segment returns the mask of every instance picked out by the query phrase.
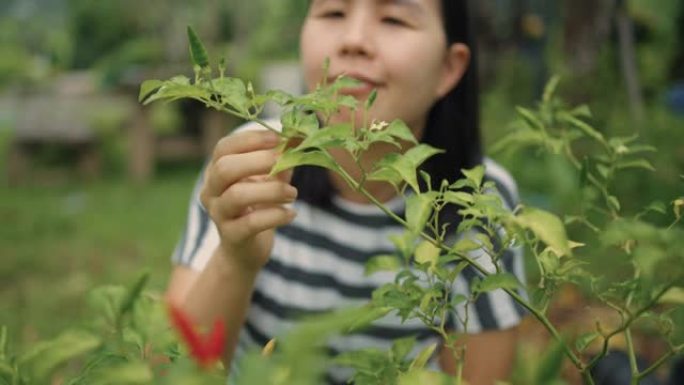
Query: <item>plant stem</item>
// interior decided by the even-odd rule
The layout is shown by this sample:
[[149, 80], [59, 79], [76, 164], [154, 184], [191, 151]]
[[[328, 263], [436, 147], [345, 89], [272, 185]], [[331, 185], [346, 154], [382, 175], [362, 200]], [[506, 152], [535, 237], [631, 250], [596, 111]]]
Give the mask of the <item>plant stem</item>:
[[626, 321], [618, 328], [614, 330], [604, 337], [604, 341], [601, 353], [596, 356], [587, 364], [586, 368], [591, 369], [602, 358], [607, 354], [610, 339], [616, 335], [623, 332], [632, 325], [631, 324], [645, 312], [652, 308], [669, 289], [675, 285], [669, 284], [656, 294], [656, 295], [651, 301], [635, 312], [629, 315]]
[[639, 371], [637, 363], [636, 354], [634, 344], [632, 338], [631, 330], [628, 326], [624, 332], [627, 348], [629, 359], [631, 374], [631, 382], [630, 380], [631, 385], [637, 385], [639, 380]]
[[[556, 340], [562, 344], [564, 352], [576, 367], [585, 374], [585, 365], [569, 347], [555, 327], [551, 323], [546, 316], [533, 307], [531, 304], [526, 301], [517, 293], [510, 289], [502, 289], [519, 304], [529, 311], [536, 319], [540, 321], [547, 330]], [[375, 205], [393, 219], [405, 227], [408, 226], [406, 221], [387, 208], [367, 191], [359, 187], [357, 182], [344, 170], [340, 168], [339, 171], [341, 176]], [[462, 255], [461, 258], [485, 276], [490, 274], [487, 270], [471, 258], [466, 255]], [[419, 236], [446, 251], [450, 251], [443, 245], [441, 245], [428, 234], [421, 232]], [[589, 383], [593, 384], [593, 380]]]
[[646, 377], [662, 365], [669, 359], [677, 353], [676, 349], [671, 349], [671, 350], [659, 358], [659, 359], [646, 369], [637, 375], [637, 383], [642, 379]]

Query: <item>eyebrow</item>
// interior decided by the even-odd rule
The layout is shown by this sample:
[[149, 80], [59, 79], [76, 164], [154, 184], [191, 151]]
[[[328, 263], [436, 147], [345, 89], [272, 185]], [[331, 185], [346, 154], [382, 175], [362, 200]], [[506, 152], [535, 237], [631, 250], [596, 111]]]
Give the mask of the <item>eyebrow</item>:
[[[381, 5], [393, 5], [406, 6], [412, 8], [417, 11], [421, 12], [425, 10], [417, 0], [373, 0], [378, 2]], [[326, 2], [326, 0], [313, 0], [313, 3], [322, 3]], [[351, 0], [340, 0], [348, 4]]]
[[417, 9], [421, 9], [422, 11], [422, 7], [420, 4], [417, 0], [379, 0], [380, 4], [403, 5], [413, 7]]

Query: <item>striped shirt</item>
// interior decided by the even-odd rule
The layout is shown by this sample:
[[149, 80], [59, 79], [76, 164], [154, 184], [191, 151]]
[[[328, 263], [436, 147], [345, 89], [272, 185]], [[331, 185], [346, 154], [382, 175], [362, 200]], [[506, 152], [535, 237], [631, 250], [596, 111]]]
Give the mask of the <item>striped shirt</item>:
[[[365, 262], [373, 256], [396, 253], [389, 236], [402, 234], [404, 229], [375, 206], [353, 203], [338, 197], [333, 197], [331, 206], [326, 208], [316, 207], [302, 201], [296, 201], [293, 205], [298, 214], [293, 222], [276, 230], [272, 253], [268, 262], [258, 276], [245, 323], [240, 333], [235, 362], [249, 348], [265, 345], [269, 340], [286, 332], [296, 321], [298, 317], [366, 303], [375, 289], [394, 280], [394, 272], [379, 272], [368, 276], [364, 275]], [[372, 347], [388, 350], [394, 339], [412, 336], [418, 338], [413, 355], [441, 338], [417, 320], [410, 319], [403, 323], [397, 315], [390, 313], [362, 332], [332, 339], [328, 344], [328, 350], [333, 354]], [[200, 175], [191, 200], [186, 227], [173, 255], [173, 262], [197, 270], [203, 269], [219, 242], [217, 229], [199, 202], [199, 191], [203, 181]], [[479, 295], [476, 302], [461, 305], [452, 311], [461, 319], [468, 313], [468, 333], [509, 328], [519, 323], [524, 312], [502, 289]], [[502, 167], [486, 158], [486, 179], [495, 183], [506, 206], [510, 209], [516, 207], [517, 191], [513, 179]], [[506, 270], [516, 275], [521, 282], [525, 281], [521, 249], [514, 248], [506, 251], [500, 262]], [[453, 293], [469, 294], [469, 284], [478, 273], [467, 267], [456, 280]], [[352, 373], [348, 368], [333, 367], [327, 374], [328, 384], [344, 384]], [[384, 204], [395, 213], [403, 213], [404, 197], [399, 196]], [[472, 254], [485, 266], [489, 260], [476, 251]], [[454, 330], [461, 329], [459, 323], [452, 320], [447, 324]], [[437, 369], [436, 357], [432, 357], [427, 366]], [[239, 373], [239, 368], [235, 367], [230, 373]], [[489, 269], [495, 267], [489, 262]]]

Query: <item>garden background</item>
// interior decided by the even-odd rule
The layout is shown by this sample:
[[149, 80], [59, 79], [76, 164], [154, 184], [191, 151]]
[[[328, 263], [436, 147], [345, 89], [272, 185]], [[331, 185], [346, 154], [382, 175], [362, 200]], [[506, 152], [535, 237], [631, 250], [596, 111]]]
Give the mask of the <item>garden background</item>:
[[[213, 52], [228, 57], [228, 71], [233, 75], [253, 80], [257, 88], [297, 87], [296, 61], [298, 27], [307, 1], [257, 0], [246, 2], [234, 0], [168, 1], [4, 0], [0, 5], [0, 197], [0, 325], [7, 325], [11, 341], [19, 350], [80, 322], [86, 316], [85, 294], [96, 285], [130, 283], [144, 270], [151, 271], [151, 287], [163, 291], [170, 269], [170, 256], [184, 224], [188, 198], [204, 156], [216, 138], [239, 123], [209, 113], [191, 103], [139, 107], [136, 90], [141, 80], [159, 75], [191, 72], [184, 26], [192, 24]], [[659, 201], [666, 205], [684, 192], [684, 27], [684, 4], [677, 0], [604, 0], [598, 1], [488, 0], [474, 2], [480, 39], [483, 133], [489, 145], [506, 133], [515, 117], [515, 105], [532, 106], [539, 98], [544, 84], [553, 73], [561, 76], [560, 94], [571, 103], [588, 103], [594, 113], [593, 124], [609, 136], [638, 134], [642, 141], [659, 149], [648, 156], [656, 171], [640, 170], [623, 175], [618, 182], [626, 212]], [[559, 158], [530, 152], [490, 154], [509, 168], [518, 181], [523, 201], [558, 212], [577, 204], [577, 173]], [[574, 292], [557, 302], [570, 310], [582, 300]]]

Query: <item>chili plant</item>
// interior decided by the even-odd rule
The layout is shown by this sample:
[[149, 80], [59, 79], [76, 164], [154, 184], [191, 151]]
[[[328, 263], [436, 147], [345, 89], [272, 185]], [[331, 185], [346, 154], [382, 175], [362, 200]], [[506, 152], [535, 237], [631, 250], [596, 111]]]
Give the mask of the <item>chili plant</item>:
[[[464, 349], [445, 328], [445, 321], [456, 305], [473, 301], [481, 294], [495, 290], [504, 290], [549, 332], [567, 358], [577, 369], [586, 383], [594, 384], [589, 371], [607, 353], [612, 339], [621, 334], [626, 340], [635, 384], [684, 348], [668, 340], [674, 328], [668, 314], [672, 307], [659, 307], [664, 297], [679, 293], [676, 306], [682, 306], [681, 289], [684, 285], [684, 231], [678, 226], [684, 201], [679, 197], [672, 202], [673, 222], [666, 228], [647, 222], [644, 215], [648, 210], [666, 214], [666, 205], [653, 204], [637, 215], [623, 215], [620, 199], [611, 188], [611, 183], [621, 171], [634, 168], [653, 169], [642, 155], [656, 149], [638, 143], [636, 137], [606, 137], [589, 123], [592, 114], [587, 106], [568, 107], [556, 95], [557, 77], [550, 81], [536, 109], [518, 108], [517, 129], [504, 138], [494, 149], [530, 146], [564, 156], [577, 171], [584, 202], [577, 213], [563, 217], [524, 204], [509, 212], [495, 193], [494, 183], [485, 181], [483, 166], [463, 171], [464, 178], [454, 183], [444, 181], [438, 190], [433, 190], [428, 175], [420, 170], [421, 164], [441, 150], [416, 141], [407, 125], [401, 121], [384, 122], [368, 121], [367, 114], [377, 95], [374, 91], [364, 103], [338, 92], [355, 81], [342, 76], [331, 84], [322, 83], [310, 93], [297, 97], [280, 91], [256, 93], [252, 85], [226, 75], [223, 61], [215, 72], [198, 37], [189, 29], [191, 55], [194, 63], [194, 79], [179, 76], [166, 81], [150, 80], [142, 84], [140, 98], [144, 103], [190, 98], [200, 101], [209, 107], [264, 126], [282, 136], [282, 155], [272, 170], [272, 174], [301, 165], [315, 165], [339, 174], [344, 180], [406, 229], [403, 236], [392, 239], [397, 249], [396, 255], [383, 255], [368, 261], [368, 272], [391, 270], [397, 273], [395, 281], [375, 291], [369, 308], [379, 309], [378, 317], [390, 311], [397, 312], [403, 319], [416, 318], [442, 336], [458, 363], [456, 383], [460, 383]], [[562, 284], [583, 284], [601, 302], [615, 311], [620, 317], [620, 325], [612, 328], [598, 321], [595, 328], [574, 339], [564, 336], [548, 318], [548, 305]], [[435, 347], [428, 349], [411, 363], [403, 362], [411, 341], [397, 341], [391, 353], [365, 352], [347, 354], [337, 360], [357, 369], [356, 379], [368, 383], [407, 383], [406, 379], [426, 374], [422, 366]], [[403, 141], [413, 144], [405, 153], [389, 153], [370, 170], [365, 170], [357, 181], [335, 162], [329, 152], [332, 147], [345, 148], [359, 165], [363, 152], [376, 142], [390, 143], [400, 148]], [[636, 353], [632, 338], [633, 327], [646, 321], [654, 323], [669, 349], [651, 367], [640, 371], [636, 364]], [[523, 284], [503, 268], [501, 260], [505, 249], [522, 245], [527, 248], [538, 266], [539, 277], [530, 300], [521, 291]], [[618, 281], [596, 274], [578, 254], [584, 245], [600, 246], [610, 254], [621, 253], [621, 264], [630, 268]], [[365, 181], [390, 182], [406, 199], [406, 216], [400, 218], [364, 189]], [[454, 279], [465, 269], [475, 269], [479, 275], [468, 296], [452, 294]], [[268, 101], [282, 106], [282, 130], [277, 130], [258, 117]], [[457, 228], [441, 225], [439, 219], [440, 211], [449, 205], [456, 205], [461, 219]], [[373, 377], [363, 371], [363, 361], [372, 356], [390, 369]], [[566, 226], [582, 225], [591, 231], [582, 242], [568, 240]], [[330, 119], [341, 107], [352, 111], [351, 123], [330, 125]], [[582, 353], [595, 340], [600, 346], [599, 353], [590, 359]], [[594, 150], [580, 155], [577, 149], [579, 143]], [[464, 330], [468, 328], [468, 316], [457, 318]], [[363, 117], [361, 127], [354, 127], [358, 113]], [[478, 234], [473, 238], [458, 235], [470, 232]], [[299, 143], [288, 149], [284, 144]]]
[[[481, 294], [503, 289], [539, 323], [554, 340], [548, 366], [558, 371], [557, 357], [564, 355], [588, 385], [594, 383], [589, 371], [607, 354], [613, 339], [624, 337], [630, 359], [633, 385], [684, 350], [673, 334], [681, 325], [674, 325], [670, 313], [684, 309], [684, 231], [681, 225], [684, 197], [674, 197], [669, 204], [654, 203], [633, 215], [624, 212], [618, 192], [611, 186], [620, 172], [636, 168], [653, 169], [643, 155], [656, 149], [640, 144], [635, 137], [607, 137], [590, 124], [591, 112], [586, 106], [568, 107], [556, 96], [557, 78], [552, 79], [535, 109], [519, 108], [515, 129], [492, 150], [531, 148], [563, 156], [576, 170], [581, 194], [577, 211], [562, 216], [524, 204], [508, 211], [496, 193], [496, 187], [485, 179], [483, 166], [463, 171], [464, 178], [453, 183], [433, 184], [419, 166], [441, 150], [418, 143], [405, 123], [368, 121], [368, 111], [378, 95], [374, 92], [363, 103], [338, 92], [355, 81], [342, 76], [329, 85], [325, 81], [310, 93], [298, 97], [279, 91], [256, 92], [250, 83], [226, 75], [224, 60], [214, 68], [197, 34], [188, 29], [195, 78], [177, 76], [167, 80], [148, 80], [141, 85], [140, 100], [144, 103], [191, 98], [215, 109], [264, 126], [282, 136], [281, 154], [272, 174], [301, 165], [316, 165], [336, 173], [406, 229], [401, 235], [393, 238], [396, 254], [373, 257], [367, 264], [367, 273], [394, 271], [397, 279], [375, 291], [368, 305], [302, 320], [291, 332], [259, 351], [248, 352], [241, 358], [238, 384], [319, 384], [327, 366], [334, 364], [352, 367], [356, 384], [461, 384], [465, 347], [447, 328], [445, 321], [451, 314], [463, 330], [468, 330], [468, 313], [454, 315], [454, 308], [475, 301]], [[147, 279], [145, 274], [129, 288], [111, 286], [94, 289], [89, 299], [95, 311], [91, 327], [71, 330], [18, 356], [9, 350], [6, 329], [0, 330], [0, 384], [24, 385], [52, 382], [60, 375], [63, 384], [225, 384], [225, 371], [216, 360], [220, 354], [221, 323], [204, 337], [182, 313], [173, 312], [174, 323], [188, 345], [187, 355], [172, 329], [164, 300], [144, 290]], [[396, 340], [389, 351], [369, 350], [346, 353], [332, 360], [326, 357], [320, 342], [337, 333], [356, 330], [393, 311], [403, 319], [418, 319], [442, 337], [458, 363], [455, 378], [424, 368], [437, 347], [429, 346], [415, 356], [409, 356], [415, 341], [411, 338]], [[617, 326], [600, 320], [579, 336], [571, 336], [551, 321], [548, 308], [562, 285], [580, 285], [619, 317]], [[403, 153], [390, 153], [355, 180], [335, 162], [328, 149], [342, 146], [359, 163], [364, 151], [377, 142], [411, 146]], [[652, 329], [668, 348], [649, 368], [639, 369], [632, 333], [645, 325]], [[538, 279], [530, 284], [520, 282], [503, 267], [503, 255], [511, 247], [525, 247], [538, 269]], [[406, 200], [406, 214], [400, 218], [365, 190], [366, 181], [390, 182]], [[269, 101], [282, 106], [282, 130], [277, 130], [259, 116]], [[472, 269], [478, 274], [467, 295], [453, 292], [455, 278], [466, 269]], [[596, 271], [590, 263], [598, 252], [621, 268], [617, 277]], [[440, 214], [448, 207], [456, 207], [461, 219], [455, 228], [441, 223]], [[348, 124], [332, 124], [330, 119], [341, 107], [351, 110], [353, 117]], [[648, 220], [655, 213], [673, 219], [664, 227]], [[545, 384], [552, 375], [545, 367], [534, 381]], [[578, 234], [575, 241], [569, 240], [566, 226]], [[361, 116], [361, 127], [355, 127], [356, 116]], [[586, 354], [591, 345], [598, 354]], [[59, 370], [68, 364], [71, 370]]]

